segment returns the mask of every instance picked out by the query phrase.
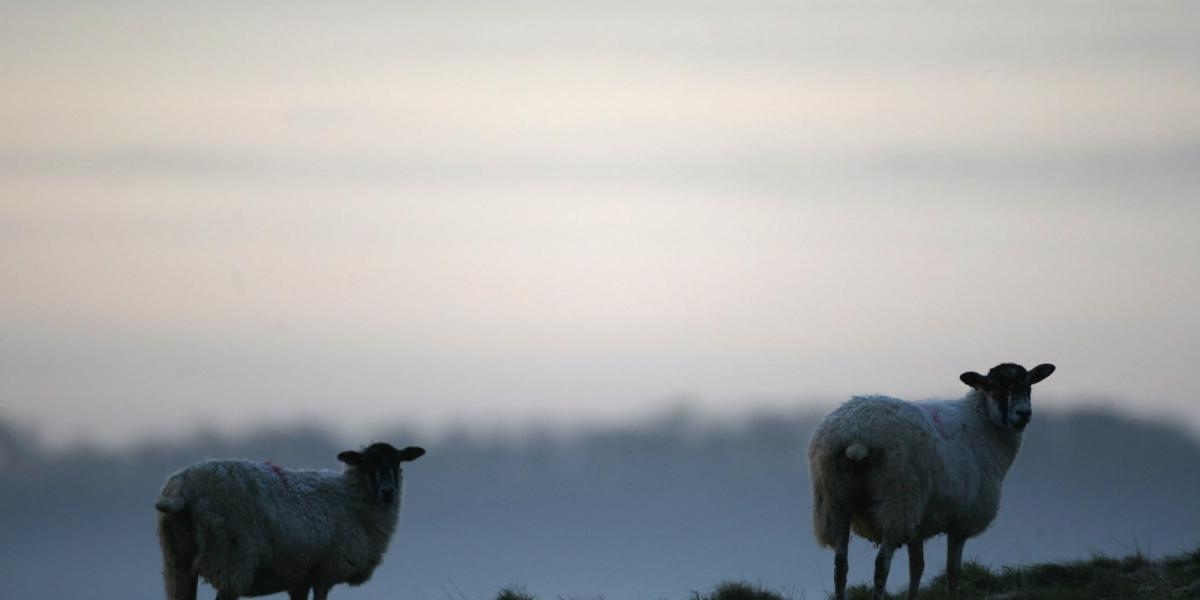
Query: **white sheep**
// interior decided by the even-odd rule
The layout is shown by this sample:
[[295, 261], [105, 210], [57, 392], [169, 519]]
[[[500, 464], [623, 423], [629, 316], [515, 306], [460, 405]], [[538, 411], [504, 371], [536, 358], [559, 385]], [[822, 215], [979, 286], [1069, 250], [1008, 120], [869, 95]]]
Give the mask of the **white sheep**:
[[1044, 363], [1027, 372], [1021, 365], [1006, 363], [992, 368], [986, 376], [970, 371], [959, 376], [972, 390], [961, 400], [911, 403], [889, 397], [854, 397], [826, 417], [818, 426], [807, 450], [813, 491], [813, 527], [818, 543], [835, 550], [835, 597], [844, 599], [848, 565], [846, 555], [851, 530], [879, 546], [874, 575], [874, 599], [882, 599], [894, 551], [904, 544], [908, 547], [910, 571], [908, 598], [915, 599], [924, 567], [923, 544], [927, 538], [944, 533], [948, 536], [946, 575], [951, 594], [956, 593], [964, 541], [983, 532], [997, 514], [1002, 482], [1021, 445], [1022, 434], [1031, 417], [1031, 386], [1051, 375], [1056, 367]]
[[241, 596], [258, 596], [287, 591], [292, 600], [305, 600], [311, 587], [315, 600], [324, 600], [333, 584], [359, 585], [367, 580], [380, 562], [397, 524], [402, 486], [401, 462], [416, 460], [426, 451], [416, 446], [399, 450], [386, 443], [375, 443], [361, 451], [343, 451], [337, 458], [348, 466], [341, 472], [318, 470], [286, 470], [270, 463], [235, 460], [198, 462], [169, 476], [155, 504], [158, 511], [158, 534], [163, 556], [167, 600], [196, 600], [197, 578], [202, 577], [218, 591], [217, 600], [233, 600]]

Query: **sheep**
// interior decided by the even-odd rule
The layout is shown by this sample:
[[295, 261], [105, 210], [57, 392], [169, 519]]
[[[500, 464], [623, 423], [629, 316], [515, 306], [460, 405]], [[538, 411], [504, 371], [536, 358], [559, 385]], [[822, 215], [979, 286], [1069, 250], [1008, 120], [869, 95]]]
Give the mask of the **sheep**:
[[164, 578], [167, 600], [196, 600], [198, 577], [202, 577], [217, 590], [217, 600], [288, 592], [291, 600], [305, 600], [312, 588], [314, 600], [324, 600], [333, 584], [359, 585], [368, 580], [380, 562], [397, 525], [402, 487], [401, 462], [413, 461], [426, 453], [420, 446], [397, 449], [387, 443], [375, 443], [360, 451], [342, 451], [336, 458], [347, 465], [342, 472], [322, 470], [286, 470], [272, 463], [243, 460], [201, 461], [169, 475], [155, 504], [158, 511], [158, 535], [163, 556]]
[[847, 548], [851, 531], [878, 545], [874, 576], [874, 600], [883, 598], [893, 552], [904, 544], [908, 547], [910, 577], [907, 598], [915, 599], [924, 567], [923, 546], [925, 539], [945, 533], [948, 537], [946, 573], [949, 592], [956, 595], [964, 541], [985, 531], [998, 512], [1002, 482], [1020, 447], [1024, 430], [1031, 419], [1031, 387], [1055, 372], [1054, 364], [1042, 364], [1029, 371], [1017, 364], [1005, 363], [991, 369], [986, 376], [973, 372], [962, 373], [960, 380], [972, 389], [960, 400], [913, 403], [882, 396], [854, 397], [826, 417], [818, 426], [807, 450], [813, 494], [812, 520], [817, 543], [835, 550], [835, 598], [844, 600], [848, 567]]

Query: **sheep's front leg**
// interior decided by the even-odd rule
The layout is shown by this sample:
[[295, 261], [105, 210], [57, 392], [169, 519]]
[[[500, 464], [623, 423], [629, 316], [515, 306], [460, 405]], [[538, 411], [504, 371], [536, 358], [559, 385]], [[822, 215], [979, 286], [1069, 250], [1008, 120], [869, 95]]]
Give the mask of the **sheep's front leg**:
[[303, 586], [298, 588], [294, 589], [288, 591], [289, 597], [290, 600], [307, 600], [308, 594], [308, 586]]
[[951, 596], [957, 596], [958, 586], [961, 567], [961, 559], [963, 550], [965, 543], [965, 537], [951, 533], [948, 535], [946, 575], [948, 590]]
[[916, 600], [924, 567], [923, 548], [923, 541], [909, 541], [908, 546], [909, 568], [909, 587], [907, 596], [908, 600]]
[[894, 551], [898, 546], [885, 542], [881, 544], [875, 563], [874, 586], [873, 600], [883, 600], [891, 562]]
[[332, 586], [326, 585], [318, 585], [313, 588], [313, 600], [326, 600], [328, 594]]

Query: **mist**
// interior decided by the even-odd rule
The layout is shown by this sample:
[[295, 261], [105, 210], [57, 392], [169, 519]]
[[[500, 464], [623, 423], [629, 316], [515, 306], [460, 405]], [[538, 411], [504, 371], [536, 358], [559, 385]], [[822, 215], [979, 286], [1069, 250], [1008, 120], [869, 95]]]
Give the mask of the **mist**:
[[[517, 585], [542, 598], [680, 599], [727, 579], [744, 579], [801, 598], [824, 598], [832, 583], [832, 552], [815, 546], [809, 524], [810, 495], [804, 451], [818, 415], [791, 409], [713, 424], [681, 410], [638, 425], [600, 427], [570, 435], [530, 431], [520, 435], [421, 434], [396, 428], [377, 439], [425, 446], [430, 454], [406, 466], [401, 523], [382, 564], [371, 581], [358, 588], [337, 587], [332, 593], [345, 598], [488, 599], [504, 586]], [[249, 457], [294, 467], [339, 468], [334, 456], [345, 447], [320, 428], [263, 430], [240, 438], [206, 434], [178, 444], [148, 444], [119, 453], [82, 447], [48, 455], [29, 451], [32, 433], [6, 425], [0, 435], [0, 572], [7, 594], [22, 597], [162, 598], [153, 502], [167, 473], [203, 457]], [[1039, 409], [1005, 485], [999, 515], [988, 531], [967, 543], [966, 556], [990, 565], [1010, 565], [1140, 551], [1152, 557], [1193, 548], [1200, 542], [1200, 516], [1194, 506], [1200, 495], [1200, 442], [1175, 425], [1131, 419], [1109, 411], [1062, 412]], [[851, 581], [870, 581], [873, 548], [860, 538], [851, 541]], [[940, 572], [945, 543], [940, 536], [927, 544], [930, 574]], [[902, 557], [892, 570], [905, 573]]]

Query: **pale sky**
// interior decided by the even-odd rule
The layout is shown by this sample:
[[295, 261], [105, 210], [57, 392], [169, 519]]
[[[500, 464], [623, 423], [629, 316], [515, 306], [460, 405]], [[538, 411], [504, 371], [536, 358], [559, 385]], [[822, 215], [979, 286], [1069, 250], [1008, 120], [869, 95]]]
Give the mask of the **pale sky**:
[[1110, 405], [1200, 426], [1192, 375], [1200, 352], [1200, 202], [1200, 6], [1186, 3], [1043, 3], [958, 6], [932, 3], [552, 2], [329, 3], [308, 8], [291, 3], [7, 2], [0, 9], [0, 415], [34, 427], [54, 445], [79, 440], [120, 445], [213, 427], [233, 432], [304, 421], [363, 436], [386, 426], [577, 424], [645, 417], [684, 401], [722, 416], [758, 407], [826, 407], [849, 394], [878, 392], [917, 398], [960, 394], [957, 374], [1007, 361], [1058, 363], [1060, 370], [1037, 391], [1035, 406]]

